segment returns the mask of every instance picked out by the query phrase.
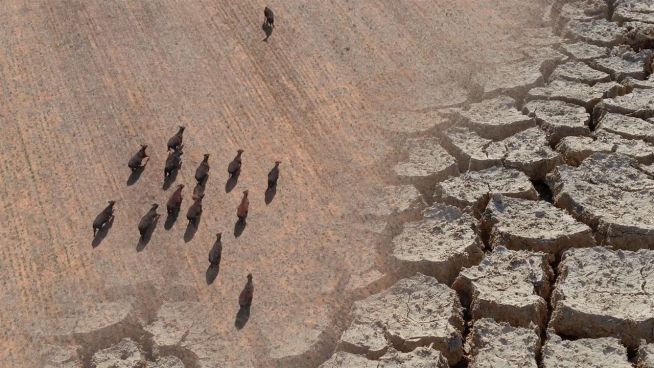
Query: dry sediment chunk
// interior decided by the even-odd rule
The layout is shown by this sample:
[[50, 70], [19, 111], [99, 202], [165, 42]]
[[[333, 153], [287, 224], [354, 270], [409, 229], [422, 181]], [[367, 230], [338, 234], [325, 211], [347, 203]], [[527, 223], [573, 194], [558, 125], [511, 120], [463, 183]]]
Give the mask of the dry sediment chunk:
[[543, 328], [547, 319], [547, 304], [546, 300], [550, 292], [550, 280], [552, 276], [552, 271], [549, 265], [549, 256], [541, 252], [518, 251], [509, 250], [503, 247], [496, 247], [479, 265], [463, 269], [452, 286], [461, 295], [463, 304], [469, 304], [473, 320], [484, 318], [491, 318], [497, 321], [507, 322], [515, 326], [524, 327], [529, 327], [532, 323], [536, 326]]
[[94, 354], [92, 358], [92, 363], [95, 368], [126, 368], [145, 367], [146, 365], [144, 354], [136, 343], [131, 338], [124, 338], [118, 343], [108, 348], [99, 351]]
[[649, 23], [654, 23], [654, 4], [649, 0], [622, 0], [616, 3], [613, 15], [613, 21], [637, 21]]
[[441, 282], [450, 284], [463, 267], [469, 267], [480, 262], [483, 257], [483, 244], [473, 228], [477, 222], [472, 216], [462, 213], [458, 208], [438, 203], [427, 210], [428, 217], [419, 222], [406, 223], [402, 232], [393, 239], [393, 248], [392, 255], [401, 273], [414, 274], [418, 272], [434, 277]]
[[625, 43], [637, 50], [654, 48], [654, 24], [646, 23], [635, 21], [625, 22], [623, 25], [627, 32], [624, 34]]
[[643, 249], [635, 252], [619, 250], [615, 251], [602, 247], [576, 248], [566, 252], [559, 266], [559, 274], [552, 297], [553, 312], [550, 326], [560, 335], [582, 338], [593, 337], [615, 337], [628, 347], [636, 349], [641, 339], [654, 341], [654, 300], [651, 296], [654, 291], [654, 251]]
[[599, 46], [615, 46], [624, 43], [625, 38], [623, 34], [627, 31], [615, 22], [611, 22], [605, 19], [579, 20], [573, 19], [566, 24], [562, 32], [565, 36], [574, 40], [582, 41]]
[[[547, 134], [547, 140], [553, 144], [558, 143], [561, 139], [567, 136], [586, 136], [590, 134], [590, 130], [588, 126], [590, 116], [583, 107], [565, 102], [554, 100], [535, 100], [527, 103], [523, 108], [523, 112], [535, 117], [541, 127]], [[573, 82], [563, 82], [567, 84]], [[556, 84], [554, 87], [559, 88]]]
[[404, 350], [412, 350], [421, 346], [432, 346], [447, 358], [449, 364], [456, 364], [463, 356], [462, 336], [463, 328], [462, 308], [455, 292], [435, 279], [421, 274], [417, 274], [411, 278], [403, 279], [385, 291], [354, 303], [352, 314], [354, 319], [347, 330], [343, 333], [337, 346], [337, 350], [366, 355], [370, 358], [380, 357], [393, 345]]
[[467, 350], [471, 356], [469, 368], [537, 368], [536, 355], [540, 348], [540, 338], [534, 329], [514, 327], [504, 322], [497, 322], [491, 319], [484, 318], [475, 321], [471, 332], [466, 342]]
[[524, 250], [537, 251], [556, 255], [572, 247], [588, 247], [596, 245], [591, 230], [586, 224], [578, 222], [564, 211], [544, 201], [534, 201], [507, 197], [495, 194], [483, 213], [483, 226], [489, 231], [490, 237], [489, 241], [491, 246], [495, 248], [500, 246], [515, 250]]
[[639, 118], [631, 117], [619, 114], [607, 113], [600, 119], [597, 129], [604, 130], [611, 133], [617, 134], [625, 138], [632, 139], [639, 139], [650, 143], [654, 143], [654, 123]]
[[585, 159], [595, 153], [619, 153], [633, 158], [644, 164], [654, 162], [654, 146], [644, 141], [636, 139], [628, 139], [621, 136], [602, 129], [595, 131], [592, 137], [567, 137], [560, 141], [556, 148], [557, 151], [563, 155], [565, 161], [572, 165], [578, 165]]
[[500, 96], [495, 98], [472, 104], [469, 109], [456, 111], [461, 118], [463, 124], [478, 132], [480, 136], [492, 139], [502, 139], [512, 135], [522, 130], [535, 126], [533, 120], [516, 109], [515, 99], [507, 96]]
[[603, 0], [578, 0], [574, 1], [566, 2], [561, 8], [559, 16], [559, 25], [562, 25], [571, 20], [589, 21], [595, 19], [607, 19], [609, 12], [607, 2]]
[[[506, 63], [498, 64], [489, 72], [489, 76], [484, 85], [484, 96], [489, 97], [495, 96], [501, 94], [519, 94], [524, 91], [541, 82], [543, 78], [541, 71], [544, 61], [540, 60], [529, 59], [515, 63]], [[546, 64], [551, 61], [545, 61]]]
[[620, 344], [618, 340], [613, 338], [581, 339], [572, 341], [568, 340], [563, 340], [558, 336], [553, 334], [549, 334], [549, 338], [543, 348], [543, 368], [575, 368], [579, 367], [590, 368], [630, 368], [632, 367], [628, 360], [626, 348]]
[[647, 344], [643, 341], [641, 341], [641, 345], [638, 351], [638, 355], [637, 366], [639, 368], [654, 368], [654, 343]]
[[320, 368], [448, 368], [449, 366], [446, 360], [439, 351], [425, 347], [420, 347], [410, 352], [404, 353], [391, 349], [378, 360], [371, 360], [363, 356], [341, 351], [336, 352], [331, 358], [320, 366]]
[[83, 365], [78, 352], [81, 348], [80, 346], [65, 346], [46, 344], [39, 352], [41, 366], [45, 368], [82, 368]]
[[588, 84], [591, 85], [601, 82], [608, 82], [612, 78], [606, 73], [592, 68], [583, 62], [573, 61], [574, 62], [569, 62], [559, 65], [553, 72], [550, 77], [550, 81], [557, 80], [565, 80]]
[[654, 248], [654, 219], [651, 215], [654, 205], [654, 179], [639, 168], [636, 160], [621, 154], [613, 154], [595, 153], [580, 164], [579, 168], [566, 165], [559, 166], [546, 180], [553, 193], [556, 205], [567, 210], [577, 219], [585, 223], [595, 230], [598, 243], [607, 245], [617, 249], [629, 249]]
[[651, 78], [643, 80], [639, 80], [634, 78], [629, 77], [625, 77], [620, 83], [626, 87], [628, 87], [638, 89], [653, 89], [654, 87], [654, 79]]
[[472, 207], [473, 210], [480, 211], [486, 206], [490, 196], [494, 193], [498, 193], [513, 197], [520, 198], [530, 199], [534, 200], [538, 199], [538, 194], [526, 175], [520, 171], [498, 167], [494, 167], [479, 171], [470, 171], [458, 177], [451, 178], [436, 185], [435, 197], [440, 199], [444, 202], [461, 208]]
[[486, 150], [493, 142], [493, 140], [484, 138], [468, 128], [460, 126], [456, 126], [447, 130], [444, 136], [443, 144], [450, 149], [453, 153], [457, 160], [461, 171], [480, 170], [492, 167], [492, 166], [501, 165], [502, 155], [494, 156], [490, 156]]
[[547, 85], [540, 87], [535, 87], [528, 91], [527, 96], [527, 100], [558, 100], [584, 107], [587, 111], [591, 111], [594, 106], [604, 98], [625, 94], [627, 91], [626, 87], [616, 82], [609, 82], [597, 83], [592, 86], [584, 83], [565, 80], [553, 80]]
[[629, 77], [641, 80], [646, 77], [643, 66], [646, 58], [648, 57], [651, 52], [650, 50], [644, 50], [637, 53], [629, 49], [616, 48], [618, 49], [610, 56], [589, 61], [590, 65], [594, 68], [609, 74], [615, 80], [621, 80], [627, 77]]
[[368, 205], [363, 210], [363, 214], [377, 217], [381, 217], [393, 215], [405, 215], [410, 212], [416, 212], [426, 205], [426, 204], [419, 191], [412, 185], [402, 185], [398, 186], [389, 186], [382, 189], [379, 194], [379, 201]]
[[635, 89], [630, 93], [622, 96], [618, 96], [609, 99], [605, 99], [596, 105], [594, 109], [598, 109], [610, 112], [617, 113], [634, 117], [645, 118], [645, 119], [654, 117], [654, 89]]
[[409, 152], [408, 162], [402, 162], [397, 164], [394, 169], [395, 173], [402, 178], [420, 179], [429, 178], [436, 181], [440, 181], [450, 176], [454, 176], [458, 174], [458, 169], [456, 161], [446, 150], [442, 148], [437, 138], [418, 138], [408, 140], [406, 147]]
[[576, 42], [574, 43], [568, 43], [560, 45], [564, 51], [571, 55], [575, 59], [581, 61], [593, 59], [608, 56], [609, 49], [605, 47], [597, 46], [583, 42]]

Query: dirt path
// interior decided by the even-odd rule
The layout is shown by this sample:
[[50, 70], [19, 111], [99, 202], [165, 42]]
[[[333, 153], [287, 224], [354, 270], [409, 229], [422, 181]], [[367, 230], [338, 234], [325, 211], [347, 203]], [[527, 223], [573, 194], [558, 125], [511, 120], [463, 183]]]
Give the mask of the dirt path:
[[[262, 43], [262, 2], [215, 2], [211, 1], [153, 2], [59, 1], [36, 5], [11, 0], [1, 10], [0, 61], [1, 180], [0, 249], [2, 361], [15, 366], [28, 366], [42, 338], [80, 346], [85, 363], [93, 352], [129, 336], [144, 344], [152, 338], [146, 330], [164, 303], [184, 301], [201, 307], [189, 319], [206, 329], [197, 336], [220, 336], [221, 345], [213, 351], [223, 364], [267, 365], [298, 356], [293, 366], [310, 366], [325, 358], [323, 349], [305, 356], [308, 344], [330, 342], [329, 328], [350, 304], [345, 288], [352, 276], [375, 268], [384, 273], [383, 265], [361, 265], [360, 259], [376, 258], [372, 240], [353, 227], [353, 215], [386, 181], [377, 170], [394, 151], [393, 114], [414, 113], [418, 115], [466, 101], [469, 83], [483, 81], [491, 71], [485, 65], [502, 59], [504, 47], [517, 27], [539, 21], [545, 5], [520, 1], [310, 2], [270, 3], [278, 16], [271, 40]], [[163, 206], [177, 182], [186, 184], [182, 215], [169, 231], [161, 218], [147, 247], [137, 252], [137, 222], [154, 201]], [[184, 216], [194, 183], [193, 174], [204, 153], [211, 153], [205, 210], [196, 233], [188, 233]], [[184, 164], [172, 189], [162, 190], [165, 142], [179, 124], [186, 125]], [[238, 296], [248, 272], [255, 274], [255, 302], [248, 325], [238, 333], [234, 327]], [[92, 248], [91, 222], [109, 199], [117, 200], [116, 219], [105, 240]], [[142, 142], [150, 145], [151, 160], [136, 184], [128, 185], [127, 160]], [[218, 231], [224, 232], [222, 266], [215, 282], [207, 286], [207, 254]], [[249, 189], [252, 197], [247, 226], [238, 240], [234, 236], [235, 211], [243, 189]], [[232, 192], [225, 193], [226, 167], [238, 148], [244, 148], [244, 170]], [[263, 201], [267, 173], [276, 159], [282, 160], [279, 190], [269, 206]], [[130, 306], [125, 318], [108, 317], [102, 303], [123, 301]], [[194, 353], [190, 359], [201, 366], [216, 364]], [[95, 316], [101, 321], [83, 330], [81, 320]]]

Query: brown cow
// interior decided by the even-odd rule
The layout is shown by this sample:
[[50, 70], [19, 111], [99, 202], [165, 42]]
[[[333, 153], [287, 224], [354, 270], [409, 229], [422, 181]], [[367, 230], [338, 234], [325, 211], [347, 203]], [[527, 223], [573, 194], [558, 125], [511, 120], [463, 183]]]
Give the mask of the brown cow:
[[244, 190], [246, 191], [243, 191], [243, 196], [240, 204], [237, 209], [237, 216], [239, 219], [239, 221], [245, 221], [246, 218], [248, 214], [249, 206], [248, 194], [248, 190]]
[[239, 304], [241, 308], [248, 308], [252, 305], [254, 286], [252, 280], [252, 274], [247, 274], [247, 282], [244, 288], [241, 292], [239, 296]]

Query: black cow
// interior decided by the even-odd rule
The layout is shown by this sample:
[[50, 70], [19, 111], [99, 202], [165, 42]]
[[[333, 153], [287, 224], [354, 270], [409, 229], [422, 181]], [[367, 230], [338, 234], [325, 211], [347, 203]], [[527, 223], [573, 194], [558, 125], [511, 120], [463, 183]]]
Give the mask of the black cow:
[[270, 171], [268, 174], [268, 190], [275, 188], [277, 186], [277, 182], [279, 177], [279, 165], [282, 161], [275, 161], [275, 165]]
[[182, 163], [181, 157], [183, 154], [183, 145], [179, 145], [173, 152], [170, 152], [166, 160], [164, 172], [164, 177], [166, 178], [172, 174], [176, 170], [180, 168]]
[[177, 188], [172, 194], [169, 199], [167, 203], [167, 213], [170, 215], [178, 213], [179, 209], [180, 209], [183, 198], [182, 195], [182, 189], [184, 188], [184, 184], [179, 184]]
[[241, 167], [241, 156], [244, 151], [245, 150], [239, 149], [235, 158], [230, 162], [228, 166], [228, 170], [229, 176], [230, 178], [240, 171]]
[[169, 139], [167, 143], [167, 149], [168, 151], [172, 150], [176, 150], [178, 147], [182, 145], [183, 135], [185, 128], [184, 126], [179, 126], [178, 132]]
[[97, 231], [101, 230], [107, 222], [114, 218], [113, 213], [115, 201], [110, 200], [107, 207], [99, 214], [98, 214], [93, 222], [93, 234], [95, 237]]
[[142, 167], [142, 160], [145, 158], [149, 157], [145, 152], [145, 151], [148, 146], [149, 145], [141, 145], [141, 147], [138, 152], [135, 153], [130, 159], [128, 163], [128, 166], [132, 171], [133, 172], [137, 170]]
[[158, 219], [160, 215], [156, 211], [158, 207], [158, 204], [154, 203], [151, 208], [141, 219], [138, 225], [138, 229], [140, 234], [140, 237], [143, 238], [154, 223]]
[[247, 274], [247, 282], [244, 288], [241, 292], [239, 296], [239, 304], [241, 308], [248, 308], [252, 305], [254, 286], [252, 280], [252, 274]]
[[216, 241], [213, 246], [209, 253], [208, 258], [210, 265], [214, 267], [218, 267], [220, 265], [222, 250], [222, 244], [221, 239], [222, 233], [217, 233], [216, 236], [217, 236]]
[[265, 22], [265, 24], [270, 26], [270, 27], [274, 28], [274, 15], [273, 10], [266, 6], [264, 10]]
[[197, 197], [194, 198], [194, 202], [188, 210], [186, 216], [190, 224], [194, 225], [192, 226], [197, 226], [197, 222], [199, 218], [202, 213], [202, 200], [204, 196], [204, 194], [202, 194]]
[[195, 178], [198, 184], [200, 184], [200, 185], [205, 181], [208, 176], [209, 170], [209, 166], [208, 162], [209, 154], [204, 154], [204, 158], [196, 170], [195, 174]]

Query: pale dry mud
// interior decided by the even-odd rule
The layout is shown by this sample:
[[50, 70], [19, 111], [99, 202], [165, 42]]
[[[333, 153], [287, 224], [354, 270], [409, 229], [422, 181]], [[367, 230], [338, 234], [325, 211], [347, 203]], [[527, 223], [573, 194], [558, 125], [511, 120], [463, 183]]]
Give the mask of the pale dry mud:
[[648, 344], [641, 341], [641, 345], [638, 351], [638, 355], [637, 366], [639, 368], [650, 368], [654, 367], [654, 344]]
[[550, 292], [550, 281], [553, 277], [549, 256], [541, 252], [518, 251], [509, 250], [503, 247], [497, 247], [483, 259], [479, 265], [463, 269], [452, 286], [461, 296], [463, 304], [469, 308], [473, 320], [488, 318], [509, 323], [519, 327], [533, 327], [544, 328], [547, 318], [547, 302]]
[[654, 143], [654, 122], [638, 118], [611, 113], [605, 113], [599, 121], [596, 129], [604, 130], [611, 133], [617, 134], [625, 138], [632, 139], [637, 139], [645, 141], [649, 143]]
[[595, 153], [576, 167], [565, 165], [559, 166], [549, 175], [547, 180], [554, 195], [554, 201], [556, 205], [569, 211], [576, 219], [587, 224], [596, 232], [595, 236], [598, 244], [624, 249], [654, 248], [654, 221], [650, 215], [654, 204], [654, 178], [645, 171], [640, 170], [638, 162], [626, 155]]
[[[529, 114], [534, 114], [540, 119], [537, 109], [546, 109], [540, 113], [544, 114], [546, 118], [555, 119], [561, 115], [561, 113], [567, 115], [571, 105], [578, 105], [585, 108], [586, 111], [591, 111], [595, 105], [608, 95], [610, 96], [624, 94], [626, 88], [617, 82], [610, 82], [598, 83], [591, 85], [579, 82], [564, 80], [554, 80], [544, 86], [533, 88], [527, 92], [527, 100], [544, 100], [547, 102], [539, 101], [530, 102], [523, 107], [523, 111]], [[570, 121], [574, 122], [579, 113], [571, 113]], [[557, 100], [569, 103], [568, 104], [552, 103], [550, 105], [551, 100]], [[564, 132], [560, 132], [559, 135], [577, 135]], [[543, 119], [546, 123], [548, 119]]]
[[377, 360], [371, 360], [363, 356], [341, 351], [337, 352], [327, 361], [320, 365], [320, 368], [350, 368], [354, 367], [359, 368], [446, 368], [450, 367], [446, 360], [440, 352], [429, 347], [419, 347], [412, 351], [405, 354], [394, 349], [390, 349], [382, 356]]
[[[560, 153], [565, 161], [572, 165], [578, 165], [587, 158], [595, 153], [618, 153], [632, 158], [643, 164], [648, 164], [654, 161], [654, 145], [645, 141], [637, 139], [629, 139], [604, 129], [600, 126], [591, 136], [569, 136], [562, 139], [556, 146], [556, 151]], [[629, 124], [626, 116], [624, 121], [625, 125]]]
[[540, 338], [535, 329], [514, 327], [505, 322], [497, 322], [492, 319], [485, 318], [476, 320], [466, 343], [467, 350], [470, 356], [469, 368], [492, 368], [496, 367], [517, 368], [538, 368], [536, 357], [540, 349]]
[[487, 205], [482, 217], [483, 226], [488, 233], [490, 247], [503, 247], [514, 250], [528, 250], [558, 255], [571, 247], [590, 247], [596, 245], [591, 228], [585, 224], [578, 222], [566, 212], [545, 201], [534, 201], [508, 197], [500, 195], [494, 195]]
[[562, 339], [558, 336], [550, 333], [548, 339], [543, 348], [543, 368], [575, 368], [579, 367], [598, 368], [630, 368], [632, 366], [627, 357], [627, 349], [621, 345], [619, 340], [614, 338], [580, 339], [571, 341]]
[[642, 340], [650, 342], [654, 340], [654, 301], [651, 297], [654, 278], [654, 270], [653, 265], [654, 251], [642, 249], [636, 252], [619, 250], [615, 251], [602, 247], [572, 249], [566, 252], [559, 266], [559, 274], [552, 296], [553, 315], [549, 325], [557, 334], [580, 338], [614, 337], [626, 346], [636, 350]]

